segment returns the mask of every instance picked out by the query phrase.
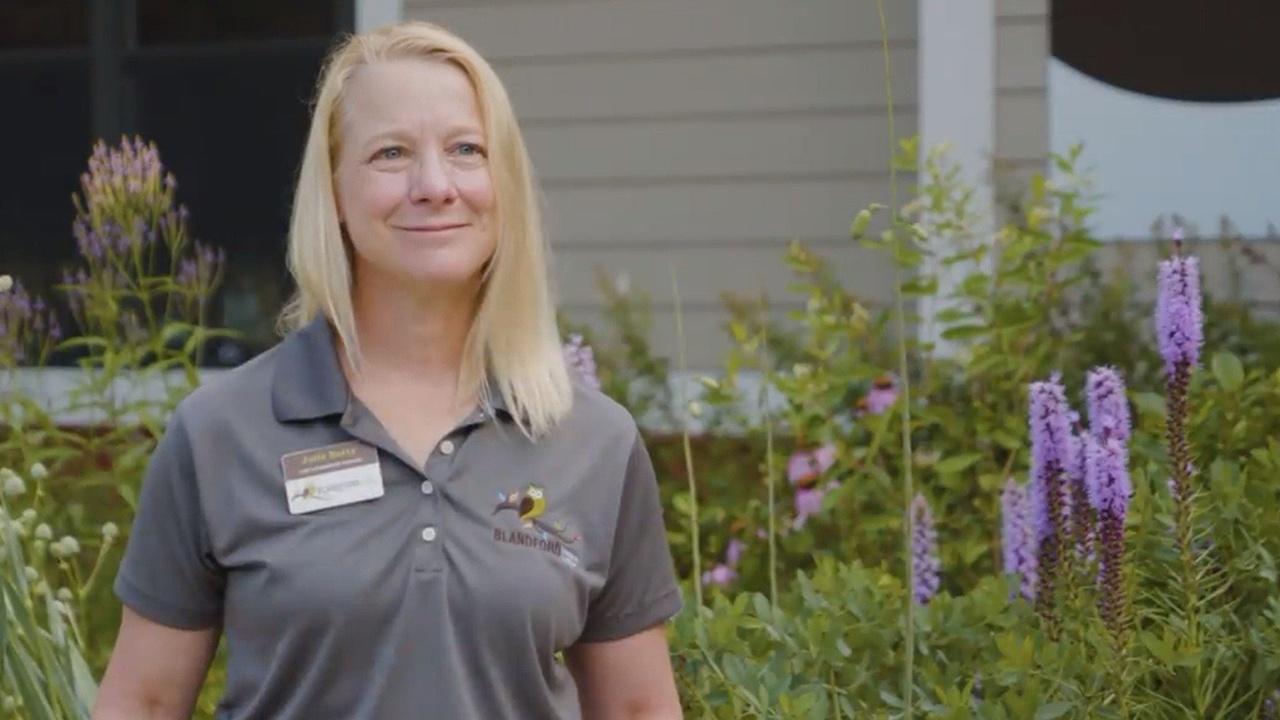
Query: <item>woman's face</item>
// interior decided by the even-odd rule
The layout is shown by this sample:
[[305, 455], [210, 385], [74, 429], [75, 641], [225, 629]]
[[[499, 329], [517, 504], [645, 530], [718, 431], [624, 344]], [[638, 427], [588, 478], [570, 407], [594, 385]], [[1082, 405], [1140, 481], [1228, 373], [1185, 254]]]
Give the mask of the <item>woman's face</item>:
[[366, 283], [374, 278], [430, 284], [435, 289], [471, 285], [494, 252], [493, 214], [494, 196], [488, 165], [488, 148], [475, 91], [464, 71], [449, 63], [405, 58], [363, 66], [350, 78], [342, 111], [342, 132], [335, 177], [338, 212], [354, 250], [357, 278]]

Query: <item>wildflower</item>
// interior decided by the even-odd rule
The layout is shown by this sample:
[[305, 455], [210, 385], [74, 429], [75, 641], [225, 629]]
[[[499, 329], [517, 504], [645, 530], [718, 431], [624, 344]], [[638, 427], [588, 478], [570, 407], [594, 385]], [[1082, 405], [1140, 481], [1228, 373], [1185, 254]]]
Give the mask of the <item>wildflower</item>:
[[573, 334], [569, 338], [563, 349], [566, 364], [581, 377], [588, 386], [598, 390], [601, 386], [597, 373], [597, 368], [592, 348], [586, 343], [581, 335]]
[[8, 274], [0, 275], [0, 293], [8, 292], [13, 288], [14, 282], [12, 276]]
[[740, 560], [742, 554], [745, 549], [745, 544], [740, 540], [735, 538], [730, 540], [726, 549], [725, 558], [725, 562], [732, 567], [736, 567]]
[[940, 588], [940, 561], [938, 557], [937, 534], [932, 513], [926, 499], [921, 495], [916, 495], [911, 506], [912, 522], [912, 585], [914, 598], [918, 604], [927, 604]]
[[1089, 419], [1089, 431], [1096, 439], [1114, 438], [1126, 443], [1131, 436], [1131, 421], [1124, 383], [1118, 371], [1113, 367], [1102, 366], [1093, 369], [1088, 373], [1086, 381], [1086, 390]]
[[34, 535], [35, 539], [39, 540], [48, 541], [52, 539], [52, 530], [48, 524], [42, 523], [35, 528]]
[[36, 462], [31, 467], [29, 471], [31, 478], [38, 481], [45, 479], [48, 475], [47, 469], [41, 462]]
[[710, 570], [703, 573], [702, 580], [703, 585], [716, 585], [721, 587], [725, 587], [732, 583], [737, 577], [736, 571], [732, 568], [724, 564], [718, 564]]
[[1070, 490], [1066, 475], [1074, 460], [1068, 407], [1063, 386], [1056, 374], [1050, 380], [1032, 383], [1030, 387], [1030, 424], [1032, 464], [1032, 492], [1038, 552], [1037, 566], [1038, 582], [1036, 597], [1043, 617], [1053, 625], [1052, 610], [1060, 564], [1065, 560], [1063, 552], [1070, 515]]
[[26, 508], [20, 516], [20, 520], [24, 523], [30, 524], [32, 522], [36, 519], [37, 515], [36, 511], [31, 508]]
[[793, 453], [788, 462], [787, 472], [788, 480], [793, 486], [806, 487], [812, 487], [821, 475], [827, 472], [836, 463], [836, 449], [834, 445], [827, 443], [811, 451], [797, 451]]
[[71, 536], [65, 536], [55, 544], [59, 547], [61, 554], [57, 557], [70, 557], [79, 553], [81, 549], [77, 539]]
[[[1179, 365], [1193, 367], [1198, 363], [1200, 350], [1203, 342], [1203, 322], [1198, 258], [1191, 256], [1182, 256], [1176, 247], [1172, 257], [1159, 263], [1158, 278], [1158, 292], [1156, 304], [1156, 325], [1158, 345], [1168, 375], [1173, 375]], [[1175, 242], [1180, 243], [1181, 237], [1179, 232], [1175, 237]]]
[[892, 376], [886, 374], [878, 377], [873, 383], [871, 388], [859, 404], [859, 408], [872, 415], [877, 415], [881, 414], [891, 407], [898, 399], [898, 389]]
[[70, 602], [73, 598], [73, 593], [68, 587], [62, 587], [57, 590], [55, 595], [57, 599], [63, 602]]
[[792, 526], [797, 530], [803, 527], [809, 516], [817, 513], [822, 508], [822, 501], [825, 494], [825, 489], [819, 488], [801, 488], [796, 491], [794, 498], [795, 518]]
[[3, 467], [0, 471], [0, 486], [5, 496], [12, 497], [20, 496], [26, 492], [26, 485], [22, 478], [10, 469]]
[[111, 541], [119, 535], [119, 530], [117, 525], [111, 522], [107, 522], [102, 526], [101, 533], [103, 538], [108, 541]]
[[39, 575], [35, 568], [30, 566], [24, 566], [24, 575], [27, 581], [33, 583], [39, 579]]
[[1034, 600], [1037, 581], [1037, 560], [1038, 550], [1030, 495], [1024, 485], [1009, 477], [1001, 495], [1002, 515], [1002, 545], [1004, 560], [1004, 573], [1018, 576], [1020, 593], [1029, 600]]

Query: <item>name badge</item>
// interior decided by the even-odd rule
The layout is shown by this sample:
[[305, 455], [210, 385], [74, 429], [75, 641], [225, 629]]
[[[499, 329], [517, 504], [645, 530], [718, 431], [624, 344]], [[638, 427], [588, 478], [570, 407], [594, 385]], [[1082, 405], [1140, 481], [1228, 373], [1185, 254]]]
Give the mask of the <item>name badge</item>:
[[376, 448], [358, 441], [350, 441], [342, 443], [290, 453], [281, 458], [289, 512], [296, 515], [383, 497], [384, 489]]

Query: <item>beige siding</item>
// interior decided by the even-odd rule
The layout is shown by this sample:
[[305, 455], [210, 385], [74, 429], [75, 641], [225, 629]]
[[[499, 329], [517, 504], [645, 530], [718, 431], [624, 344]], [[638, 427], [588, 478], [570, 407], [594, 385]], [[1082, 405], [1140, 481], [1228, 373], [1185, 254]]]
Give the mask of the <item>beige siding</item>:
[[997, 204], [1008, 208], [1025, 188], [1027, 179], [1033, 174], [1044, 170], [1049, 152], [1047, 74], [1049, 51], [1049, 25], [1048, 0], [998, 0], [996, 24], [996, 148], [994, 161]]
[[[846, 0], [483, 0], [407, 0], [405, 16], [442, 23], [469, 40], [496, 65], [516, 106], [543, 189], [562, 306], [572, 318], [590, 322], [601, 316], [594, 268], [627, 275], [632, 286], [648, 293], [657, 303], [655, 335], [666, 352], [674, 335], [669, 273], [674, 264], [686, 303], [690, 364], [697, 368], [717, 365], [727, 345], [721, 327], [721, 293], [766, 290], [777, 302], [795, 302], [785, 290], [791, 276], [783, 262], [787, 242], [793, 238], [817, 245], [832, 258], [844, 281], [879, 302], [887, 298], [891, 269], [883, 258], [855, 245], [847, 236], [850, 219], [868, 202], [888, 202], [888, 140], [879, 23], [874, 3]], [[916, 3], [886, 2], [900, 138], [916, 133]]]

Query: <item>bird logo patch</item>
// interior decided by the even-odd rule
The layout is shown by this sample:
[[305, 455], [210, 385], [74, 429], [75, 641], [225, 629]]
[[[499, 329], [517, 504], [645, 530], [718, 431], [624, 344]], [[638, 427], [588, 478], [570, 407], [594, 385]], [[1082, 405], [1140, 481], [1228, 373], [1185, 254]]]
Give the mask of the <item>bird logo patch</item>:
[[582, 538], [579, 534], [571, 532], [564, 522], [551, 522], [544, 518], [547, 507], [546, 489], [541, 486], [532, 483], [524, 489], [505, 494], [498, 493], [499, 501], [493, 511], [492, 516], [507, 511], [513, 511], [518, 518], [519, 529], [494, 528], [494, 541], [538, 549], [557, 557], [571, 567], [576, 567], [579, 561], [577, 553], [567, 547], [578, 542]]

